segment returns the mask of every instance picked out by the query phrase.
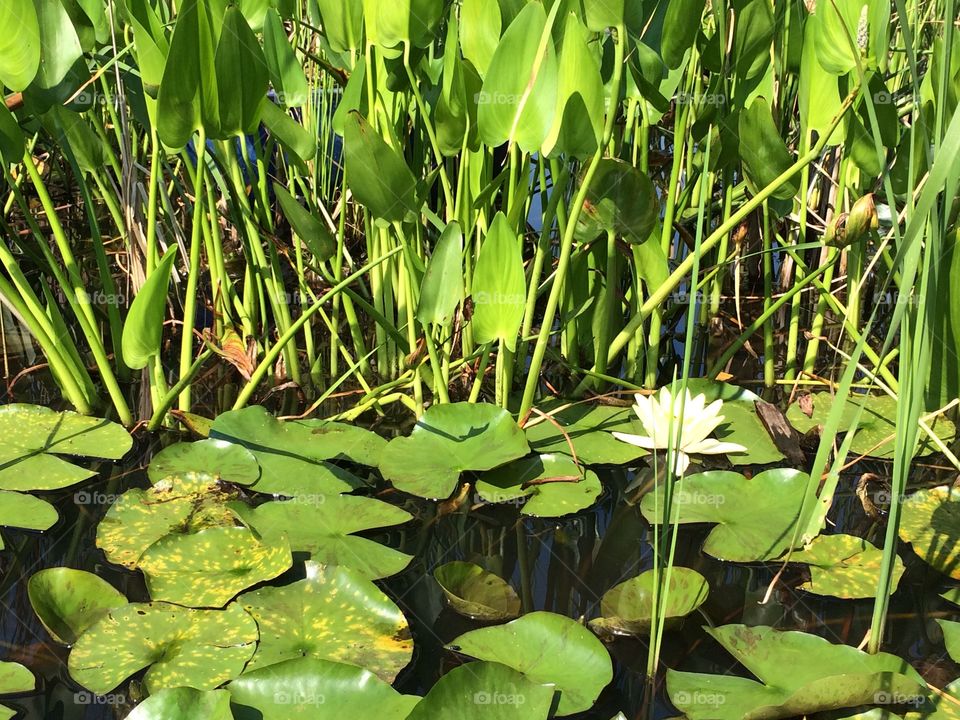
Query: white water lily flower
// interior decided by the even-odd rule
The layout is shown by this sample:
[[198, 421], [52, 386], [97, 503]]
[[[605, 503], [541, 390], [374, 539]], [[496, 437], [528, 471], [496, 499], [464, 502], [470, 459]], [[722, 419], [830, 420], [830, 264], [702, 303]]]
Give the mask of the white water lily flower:
[[619, 440], [650, 450], [671, 450], [670, 464], [676, 477], [680, 475], [689, 467], [690, 455], [707, 454], [722, 454], [747, 451], [745, 447], [736, 443], [719, 441], [708, 436], [725, 420], [720, 413], [723, 401], [717, 400], [707, 406], [705, 395], [692, 396], [687, 389], [685, 401], [680, 398], [673, 398], [668, 387], [662, 387], [657, 396], [636, 395], [634, 409], [647, 435], [639, 435], [617, 432], [611, 433]]

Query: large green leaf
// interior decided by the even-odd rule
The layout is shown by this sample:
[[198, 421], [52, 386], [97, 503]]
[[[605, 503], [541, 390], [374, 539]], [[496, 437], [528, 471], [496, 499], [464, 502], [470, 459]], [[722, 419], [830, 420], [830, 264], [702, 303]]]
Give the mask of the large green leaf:
[[600, 161], [588, 191], [578, 225], [578, 235], [584, 240], [592, 240], [603, 231], [613, 232], [630, 242], [642, 243], [649, 237], [659, 218], [659, 204], [655, 188], [649, 178], [638, 169], [621, 160], [607, 158]]
[[[54, 88], [64, 79], [74, 64], [82, 56], [82, 49], [74, 25], [61, 0], [34, 0], [36, 15], [39, 31], [39, 40], [40, 60], [34, 83], [41, 88], [47, 89]], [[29, 50], [33, 15], [29, 11], [24, 14], [27, 45], [26, 55], [21, 77], [13, 79], [21, 80], [31, 73], [33, 52]], [[12, 33], [11, 35], [19, 40], [19, 33]], [[8, 27], [19, 27], [19, 20], [16, 24]], [[14, 57], [19, 54], [14, 50]]]
[[661, 38], [661, 56], [666, 66], [672, 69], [679, 68], [687, 51], [693, 46], [697, 32], [701, 27], [701, 18], [705, 5], [705, 0], [668, 0]]
[[241, 595], [238, 601], [255, 617], [260, 630], [260, 642], [255, 655], [248, 665], [248, 670], [258, 669], [298, 657], [308, 657], [341, 662], [365, 668], [386, 682], [392, 682], [398, 672], [410, 662], [413, 647], [407, 622], [399, 608], [369, 580], [357, 571], [341, 566], [323, 566], [307, 562], [307, 578], [282, 587], [266, 587]]
[[[749, 479], [738, 473], [726, 471], [711, 471], [686, 477], [677, 485], [673, 496], [671, 522], [716, 524], [707, 537], [702, 550], [719, 559], [740, 562], [752, 562], [776, 558], [789, 549], [798, 526], [800, 510], [809, 480], [806, 474], [797, 470], [782, 468], [765, 471]], [[659, 524], [663, 522], [664, 490], [662, 486], [642, 499], [641, 509], [648, 521]]]
[[515, 349], [518, 333], [522, 324], [526, 301], [526, 288], [523, 262], [519, 240], [503, 213], [498, 213], [492, 223], [480, 249], [476, 262], [471, 290], [474, 311], [471, 323], [474, 339], [478, 344], [501, 340], [509, 350]]
[[[35, 689], [36, 680], [33, 674], [28, 668], [16, 662], [8, 661], [0, 661], [0, 695], [29, 693]], [[12, 720], [19, 712], [0, 704], [0, 720]]]
[[460, 12], [460, 45], [464, 58], [471, 62], [481, 78], [485, 76], [498, 46], [502, 28], [501, 24], [502, 20], [499, 5], [485, 0], [463, 0]]
[[228, 138], [238, 134], [255, 132], [259, 125], [262, 106], [267, 102], [266, 93], [270, 79], [263, 52], [258, 41], [239, 8], [235, 5], [229, 7], [226, 12], [215, 57], [216, 90], [218, 94], [218, 122], [216, 128], [207, 128], [210, 134], [222, 138]]
[[286, 112], [270, 101], [263, 104], [261, 110], [263, 123], [278, 142], [292, 154], [292, 159], [298, 159], [304, 163], [313, 159], [317, 149], [315, 136], [308, 132]]
[[322, 262], [332, 257], [336, 250], [336, 242], [325, 224], [306, 209], [280, 184], [274, 183], [273, 188], [282, 211], [296, 234], [307, 246], [318, 262]]
[[816, 51], [820, 65], [825, 71], [834, 75], [844, 75], [856, 67], [859, 50], [857, 43], [861, 14], [868, 7], [868, 0], [831, 0], [831, 2], [817, 4], [816, 10], [809, 21], [814, 28], [816, 39]]
[[505, 580], [473, 563], [462, 561], [451, 561], [437, 567], [433, 574], [451, 607], [470, 618], [483, 621], [501, 621], [515, 618], [520, 614], [521, 602], [516, 592]]
[[364, 12], [369, 40], [384, 48], [394, 48], [400, 45], [427, 48], [433, 41], [436, 28], [443, 17], [444, 0], [364, 0]]
[[111, 611], [81, 635], [70, 654], [68, 664], [71, 678], [96, 694], [107, 694], [133, 674], [148, 667], [144, 680], [147, 691], [152, 693], [165, 688], [190, 687], [200, 690], [211, 690], [239, 675], [256, 648], [258, 633], [255, 620], [235, 602], [223, 610], [195, 610], [164, 603], [132, 603]]
[[902, 502], [899, 533], [902, 540], [911, 544], [914, 552], [935, 569], [954, 578], [960, 579], [960, 489], [946, 485], [917, 491]]
[[[601, 599], [601, 618], [590, 623], [598, 628], [616, 634], [637, 635], [649, 632], [654, 615], [656, 590], [655, 574], [653, 570], [648, 570], [617, 585], [606, 592]], [[709, 593], [709, 586], [705, 578], [696, 571], [686, 567], [674, 566], [669, 571], [669, 584], [666, 579], [666, 571], [662, 572], [666, 601], [661, 616], [668, 620], [688, 616], [705, 602]]]
[[293, 552], [305, 552], [315, 561], [326, 564], [347, 566], [374, 580], [393, 575], [404, 569], [412, 558], [404, 553], [353, 533], [405, 523], [413, 518], [409, 513], [388, 503], [371, 498], [343, 495], [330, 495], [308, 501], [297, 499], [281, 502], [269, 502], [252, 509], [242, 503], [234, 503], [230, 506], [251, 526], [268, 539], [280, 541], [285, 535]]
[[[55, 508], [44, 501], [29, 495], [14, 492], [0, 491], [0, 526], [40, 531], [47, 530], [56, 523], [59, 517]], [[2, 540], [0, 540], [0, 550], [4, 547]]]
[[402, 491], [429, 498], [446, 498], [453, 492], [462, 472], [488, 470], [521, 457], [529, 451], [525, 436], [508, 412], [493, 405], [462, 402], [431, 406], [419, 419], [410, 436], [395, 438], [388, 444], [381, 457], [380, 469], [386, 479]]
[[457, 307], [464, 299], [463, 254], [463, 240], [460, 225], [456, 222], [451, 222], [445, 228], [437, 242], [426, 268], [421, 286], [417, 315], [418, 320], [426, 326], [431, 324], [448, 325]]
[[[807, 23], [804, 28], [801, 61], [798, 86], [798, 103], [802, 132], [815, 131], [820, 137], [827, 131], [833, 119], [841, 111], [841, 99], [837, 76], [823, 71], [818, 62], [816, 49], [817, 35], [815, 23]], [[828, 139], [829, 144], [835, 145], [841, 142], [844, 136], [845, 118]]]
[[124, 362], [131, 368], [138, 369], [146, 367], [152, 357], [159, 353], [161, 345], [164, 319], [170, 275], [177, 256], [178, 248], [176, 244], [171, 244], [132, 302], [124, 322], [121, 345]]
[[221, 481], [244, 485], [251, 485], [259, 479], [260, 469], [256, 459], [250, 451], [240, 445], [217, 439], [207, 439], [195, 442], [180, 442], [167, 446], [155, 455], [148, 466], [148, 478], [155, 484], [166, 478], [191, 474], [209, 481]]
[[569, 456], [544, 454], [525, 457], [480, 475], [476, 485], [477, 492], [485, 501], [493, 503], [516, 503], [525, 499], [520, 511], [524, 515], [539, 517], [558, 517], [578, 512], [594, 504], [602, 491], [600, 480], [594, 472], [581, 469]]
[[347, 52], [362, 47], [363, 21], [363, 0], [316, 0], [322, 19], [322, 24], [325, 37], [335, 52]]
[[388, 684], [369, 671], [352, 665], [307, 657], [300, 657], [275, 664], [246, 673], [226, 686], [234, 705], [243, 707], [237, 713], [242, 713], [244, 708], [252, 708], [262, 714], [262, 720], [336, 720], [353, 717], [359, 718], [374, 713], [379, 720], [404, 720], [420, 699], [416, 696], [400, 694]]
[[142, 702], [127, 716], [125, 720], [195, 720], [200, 717], [206, 720], [233, 720], [230, 705], [231, 695], [224, 690], [204, 691], [186, 687], [164, 689], [152, 695]]
[[558, 400], [539, 404], [539, 409], [550, 417], [531, 416], [524, 428], [531, 449], [538, 453], [549, 454], [559, 453], [569, 455], [575, 452], [578, 461], [587, 465], [600, 464], [628, 464], [648, 454], [648, 450], [617, 440], [611, 433], [617, 431], [636, 434], [640, 429], [633, 408], [578, 402], [565, 403]]
[[920, 676], [905, 660], [886, 653], [867, 654], [849, 646], [832, 644], [820, 637], [796, 631], [783, 632], [764, 626], [728, 625], [705, 629], [751, 673], [761, 682], [737, 676], [667, 671], [667, 690], [673, 704], [690, 720], [741, 720], [745, 717], [774, 718], [803, 716], [814, 712], [870, 704], [887, 695], [908, 698], [922, 696], [924, 684]]
[[[771, 184], [793, 164], [793, 160], [774, 122], [770, 107], [765, 98], [757, 96], [749, 106], [739, 114], [739, 140], [740, 154], [746, 175], [756, 193]], [[794, 197], [799, 190], [799, 180], [797, 175], [790, 180], [781, 185], [773, 192], [772, 197], [786, 200]]]
[[[883, 551], [860, 537], [843, 534], [817, 536], [807, 547], [792, 554], [791, 561], [809, 565], [811, 580], [800, 585], [801, 589], [820, 595], [857, 599], [875, 597], [878, 580], [883, 562]], [[894, 555], [891, 585], [891, 593], [895, 591], [905, 567], [898, 556]]]
[[611, 27], [619, 27], [625, 22], [625, 0], [580, 0], [579, 4], [582, 5], [586, 25], [591, 31], [602, 32]]
[[[41, 53], [40, 31], [37, 14], [33, 0], [0, 0], [0, 27], [9, 28], [16, 28], [16, 32], [7, 32], [0, 39], [0, 83], [15, 92], [22, 91], [32, 82], [39, 68]], [[12, 162], [15, 158], [7, 158]]]
[[439, 718], [456, 718], [460, 720], [546, 720], [549, 714], [554, 694], [553, 686], [533, 683], [523, 675], [510, 667], [492, 662], [473, 662], [454, 668], [441, 677], [422, 700], [414, 708], [406, 720], [435, 720]]
[[470, 631], [456, 638], [451, 644], [460, 652], [482, 660], [500, 663], [519, 671], [535, 683], [554, 685], [561, 695], [557, 714], [561, 716], [585, 711], [591, 708], [602, 690], [613, 678], [612, 662], [606, 648], [591, 632], [578, 622], [557, 614], [546, 612], [533, 612], [507, 624]]
[[43, 625], [54, 640], [66, 645], [73, 645], [80, 635], [109, 611], [127, 604], [126, 597], [103, 579], [89, 572], [63, 567], [42, 569], [30, 577], [27, 587], [30, 604]]
[[478, 118], [480, 137], [485, 144], [494, 148], [506, 142], [515, 143], [526, 152], [538, 151], [550, 129], [557, 96], [557, 60], [550, 33], [550, 27], [560, 4], [554, 4], [549, 23], [542, 3], [532, 2], [527, 4], [506, 30], [496, 49], [486, 73], [478, 101]]
[[289, 41], [280, 16], [274, 8], [268, 8], [265, 15], [263, 31], [264, 44], [263, 51], [271, 83], [279, 101], [286, 107], [298, 107], [306, 104], [309, 98], [309, 86], [302, 67]]
[[25, 145], [23, 134], [16, 119], [5, 104], [0, 104], [0, 161], [10, 164], [17, 162], [22, 158]]

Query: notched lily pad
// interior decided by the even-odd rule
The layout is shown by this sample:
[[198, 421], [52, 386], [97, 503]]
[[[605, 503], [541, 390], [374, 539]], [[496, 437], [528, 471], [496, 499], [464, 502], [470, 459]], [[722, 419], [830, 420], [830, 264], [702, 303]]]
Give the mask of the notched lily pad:
[[521, 602], [516, 592], [505, 580], [473, 563], [462, 561], [452, 561], [437, 567], [433, 574], [451, 607], [460, 613], [476, 620], [489, 621], [500, 621], [515, 618], [520, 614]]
[[89, 572], [63, 567], [42, 569], [32, 575], [27, 584], [28, 596], [33, 609], [52, 638], [61, 644], [72, 645], [92, 625], [111, 610], [127, 604], [126, 597], [103, 579]]
[[542, 454], [560, 454], [571, 455], [570, 443], [572, 444], [578, 461], [587, 465], [604, 464], [628, 464], [650, 453], [644, 449], [618, 440], [610, 434], [615, 431], [637, 433], [639, 424], [632, 408], [607, 405], [597, 405], [585, 403], [565, 403], [559, 399], [539, 405], [540, 410], [551, 417], [554, 422], [532, 414], [524, 428], [531, 449]]
[[483, 499], [491, 503], [515, 502], [526, 499], [521, 508], [521, 514], [538, 517], [558, 517], [578, 512], [592, 506], [603, 490], [597, 474], [589, 470], [585, 471], [565, 455], [541, 455], [523, 458], [482, 474], [476, 484], [476, 490]]
[[[812, 579], [800, 585], [800, 589], [816, 594], [851, 599], [875, 597], [879, 575], [883, 560], [883, 553], [881, 549], [861, 538], [843, 534], [817, 536], [806, 548], [792, 553], [791, 562], [808, 563]], [[905, 567], [899, 557], [895, 556], [891, 586], [891, 592], [895, 591]]]
[[74, 680], [94, 693], [107, 694], [140, 669], [149, 667], [144, 678], [146, 690], [153, 693], [165, 688], [190, 687], [200, 690], [211, 690], [239, 675], [256, 648], [258, 632], [255, 620], [235, 602], [223, 610], [195, 610], [165, 603], [132, 603], [111, 611], [82, 634], [68, 657], [69, 671]]
[[906, 498], [902, 503], [899, 533], [902, 540], [911, 544], [913, 551], [936, 570], [956, 579], [960, 579], [960, 488], [945, 485], [918, 491]]
[[413, 646], [408, 624], [400, 609], [369, 580], [357, 571], [341, 566], [323, 566], [307, 562], [307, 578], [282, 587], [265, 587], [240, 596], [239, 601], [255, 618], [260, 629], [260, 641], [256, 654], [248, 665], [249, 671], [298, 657], [309, 657], [347, 663], [368, 669], [386, 682], [392, 682], [398, 672], [410, 662]]
[[[55, 508], [47, 502], [26, 494], [4, 491], [0, 491], [0, 526], [39, 531], [47, 530], [58, 521], [59, 516]], [[4, 547], [2, 539], [0, 539], [0, 550]]]
[[489, 470], [526, 455], [529, 449], [525, 436], [509, 413], [495, 405], [462, 402], [432, 406], [421, 416], [409, 437], [399, 437], [390, 441], [381, 456], [380, 471], [397, 489], [426, 498], [441, 499], [449, 497], [455, 488], [462, 472]]
[[148, 478], [154, 483], [172, 476], [181, 476], [188, 473], [204, 476], [210, 481], [225, 481], [242, 485], [251, 485], [259, 479], [260, 469], [255, 457], [243, 446], [216, 439], [209, 439], [195, 442], [181, 442], [170, 445], [156, 454], [148, 466]]
[[[649, 632], [654, 610], [655, 574], [652, 569], [613, 587], [604, 594], [601, 600], [601, 617], [591, 621], [590, 625], [599, 631], [622, 635], [641, 635]], [[665, 588], [667, 599], [664, 615], [668, 621], [684, 617], [692, 613], [706, 601], [710, 590], [707, 580], [695, 570], [679, 566], [671, 568], [669, 583]]]

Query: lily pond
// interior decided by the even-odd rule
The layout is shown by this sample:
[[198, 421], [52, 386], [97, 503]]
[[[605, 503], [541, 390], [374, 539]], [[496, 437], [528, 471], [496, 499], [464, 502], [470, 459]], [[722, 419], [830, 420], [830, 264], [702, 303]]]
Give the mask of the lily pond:
[[0, 433], [7, 439], [0, 476], [4, 550], [3, 717], [70, 718], [464, 718], [803, 717], [958, 717], [960, 693], [953, 657], [960, 647], [960, 551], [960, 491], [953, 489], [939, 453], [953, 440], [954, 425], [943, 419], [931, 423], [915, 457], [917, 484], [902, 501], [899, 542], [891, 564], [889, 626], [882, 652], [863, 652], [881, 571], [890, 490], [875, 472], [889, 459], [895, 430], [889, 397], [863, 396], [842, 407], [840, 432], [860, 412], [849, 453], [860, 461], [818, 483], [786, 459], [803, 457], [837, 402], [827, 392], [808, 395], [788, 408], [779, 434], [770, 435], [750, 391], [716, 381], [689, 380], [683, 390], [606, 403], [549, 401], [525, 424], [494, 404], [455, 403], [432, 406], [409, 431], [388, 438], [360, 425], [312, 420], [279, 420], [259, 405], [221, 414], [214, 420], [183, 414], [183, 432], [134, 438], [116, 423], [21, 403], [0, 407]]

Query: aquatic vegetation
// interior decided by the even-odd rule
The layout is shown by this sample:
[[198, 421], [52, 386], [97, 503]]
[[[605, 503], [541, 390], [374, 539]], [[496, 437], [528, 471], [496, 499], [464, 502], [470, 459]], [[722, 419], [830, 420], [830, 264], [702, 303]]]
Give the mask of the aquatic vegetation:
[[502, 621], [519, 617], [521, 609], [521, 601], [515, 590], [503, 579], [473, 563], [462, 561], [451, 561], [435, 568], [433, 575], [442, 590], [447, 601], [456, 611], [474, 619], [485, 621]]
[[590, 626], [601, 632], [629, 635], [646, 634], [658, 613], [655, 604], [655, 596], [662, 591], [667, 597], [666, 605], [659, 611], [659, 615], [669, 622], [691, 614], [706, 601], [709, 593], [709, 584], [701, 574], [690, 568], [676, 566], [669, 569], [669, 579], [665, 581], [663, 590], [658, 590], [658, 580], [653, 570], [648, 570], [607, 590], [601, 600], [601, 616], [590, 621]]

